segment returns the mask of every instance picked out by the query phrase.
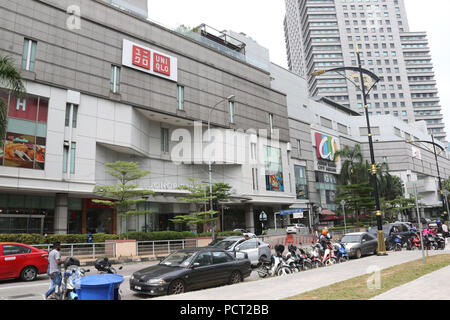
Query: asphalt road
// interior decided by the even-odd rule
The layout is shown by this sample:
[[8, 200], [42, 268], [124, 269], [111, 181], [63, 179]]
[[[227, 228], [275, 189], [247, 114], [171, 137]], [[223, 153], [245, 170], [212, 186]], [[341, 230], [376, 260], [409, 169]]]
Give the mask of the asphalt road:
[[[30, 283], [19, 281], [21, 280], [0, 280], [0, 300], [43, 300], [43, 295], [48, 290], [50, 282], [48, 275], [40, 275], [37, 280]], [[125, 281], [121, 284], [120, 288], [123, 300], [144, 300], [151, 299], [151, 297], [132, 292], [129, 288], [129, 281], [132, 274], [137, 271], [144, 268], [157, 264], [159, 262], [153, 261], [155, 262], [137, 263], [123, 265], [123, 269], [118, 272], [125, 277]], [[251, 281], [260, 280], [256, 272], [252, 272], [251, 276], [244, 281]], [[91, 270], [87, 275], [97, 274], [97, 270], [92, 266], [90, 267], [85, 268]]]

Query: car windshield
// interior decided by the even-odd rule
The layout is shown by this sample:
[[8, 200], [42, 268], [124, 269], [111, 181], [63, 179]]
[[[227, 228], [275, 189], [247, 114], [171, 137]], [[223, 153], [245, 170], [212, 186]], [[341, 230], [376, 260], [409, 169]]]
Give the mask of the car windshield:
[[187, 267], [190, 263], [192, 259], [192, 258], [195, 254], [195, 252], [188, 252], [180, 251], [174, 253], [170, 255], [162, 261], [161, 262], [160, 264], [163, 265], [177, 267]]
[[346, 243], [359, 243], [360, 241], [361, 236], [359, 235], [345, 235], [341, 240], [341, 242]]
[[223, 240], [214, 244], [213, 247], [222, 249], [227, 250], [229, 250], [233, 245], [236, 241], [237, 240]]

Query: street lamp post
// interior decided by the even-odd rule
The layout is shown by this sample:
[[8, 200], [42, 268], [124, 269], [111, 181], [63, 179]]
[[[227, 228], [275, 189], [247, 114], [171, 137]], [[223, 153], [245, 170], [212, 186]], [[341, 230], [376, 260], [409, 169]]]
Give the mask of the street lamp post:
[[348, 233], [347, 232], [346, 225], [346, 219], [345, 206], [346, 202], [347, 201], [343, 200], [342, 199], [341, 204], [343, 210], [344, 222], [344, 234]]
[[432, 139], [431, 143], [430, 141], [416, 140], [411, 140], [407, 141], [407, 143], [412, 144], [415, 142], [426, 143], [431, 144], [433, 145], [433, 149], [438, 177], [439, 185], [439, 192], [442, 202], [442, 209], [443, 215], [449, 214], [449, 218], [450, 217], [450, 213], [447, 205], [447, 209], [444, 202], [444, 192], [442, 184], [442, 178], [441, 180], [440, 170], [438, 162], [438, 157], [436, 147], [440, 148], [442, 152], [446, 150], [441, 146], [435, 142], [433, 133], [431, 135]]
[[[219, 104], [225, 101], [232, 102], [234, 102], [235, 96], [231, 95], [225, 99], [220, 100], [212, 109], [210, 109], [208, 117], [208, 141], [211, 142], [211, 130], [210, 126], [211, 118], [211, 113], [216, 109]], [[209, 181], [210, 201], [210, 210], [213, 211], [213, 207], [212, 188], [212, 168], [211, 155], [208, 155], [208, 161]], [[212, 238], [214, 241], [215, 237], [215, 224], [213, 220], [212, 222]]]
[[[368, 110], [367, 97], [371, 90], [381, 79], [370, 71], [362, 68], [360, 53], [359, 48], [357, 49], [358, 67], [343, 67], [326, 70], [319, 70], [312, 73], [313, 76], [321, 75], [327, 72], [338, 72], [347, 70], [359, 73], [360, 83], [359, 85], [344, 75], [344, 76], [357, 87], [360, 85], [361, 87], [362, 94], [368, 131], [369, 144], [371, 161], [371, 169], [370, 171], [374, 192], [376, 208], [377, 224], [378, 230], [377, 234], [378, 244], [377, 254], [380, 255], [387, 256], [384, 236], [384, 232], [382, 226], [382, 215], [379, 194], [377, 176], [377, 166], [375, 160], [372, 135]], [[366, 89], [364, 74], [370, 76], [374, 82], [369, 90]]]
[[448, 201], [448, 195], [450, 194], [448, 190], [444, 190], [444, 193], [446, 205], [448, 216], [448, 220], [450, 225], [450, 213]]

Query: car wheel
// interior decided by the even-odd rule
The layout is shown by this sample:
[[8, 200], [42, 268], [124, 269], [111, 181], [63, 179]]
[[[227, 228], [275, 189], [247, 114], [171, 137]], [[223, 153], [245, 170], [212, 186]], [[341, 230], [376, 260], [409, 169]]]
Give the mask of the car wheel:
[[229, 284], [236, 284], [242, 282], [242, 277], [240, 272], [238, 271], [234, 271], [231, 275]]
[[185, 286], [183, 281], [181, 280], [175, 280], [170, 284], [168, 292], [169, 295], [174, 295], [181, 294], [185, 292]]
[[32, 266], [26, 266], [22, 271], [20, 277], [23, 281], [34, 281], [37, 277], [38, 273], [36, 268]]
[[361, 251], [359, 248], [356, 252], [356, 256], [355, 254], [356, 259], [360, 259], [361, 257]]

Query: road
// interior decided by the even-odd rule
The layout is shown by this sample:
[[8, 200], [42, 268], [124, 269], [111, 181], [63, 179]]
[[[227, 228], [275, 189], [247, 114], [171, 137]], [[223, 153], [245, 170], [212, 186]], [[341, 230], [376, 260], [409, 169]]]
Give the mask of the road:
[[[131, 275], [136, 271], [156, 264], [159, 262], [132, 263], [123, 265], [123, 269], [119, 273], [124, 276], [125, 280], [120, 287], [123, 300], [172, 299], [202, 300], [204, 299], [211, 300], [211, 297], [217, 297], [221, 299], [256, 300], [275, 300], [280, 299], [328, 285], [354, 277], [365, 274], [369, 266], [377, 266], [381, 269], [421, 258], [421, 251], [403, 251], [401, 252], [390, 252], [388, 257], [371, 256], [330, 267], [317, 269], [279, 278], [260, 279], [255, 271], [242, 283], [236, 285], [197, 291], [178, 296], [154, 298], [132, 292], [129, 288], [129, 282]], [[41, 275], [37, 280], [30, 283], [26, 283], [16, 280], [0, 280], [0, 300], [43, 300], [43, 294], [48, 290], [49, 280], [47, 275]], [[430, 255], [448, 253], [449, 247], [444, 251], [430, 252]], [[92, 270], [88, 274], [98, 274], [94, 267], [88, 267]], [[235, 286], [239, 287], [237, 291]]]
[[[37, 280], [30, 283], [26, 283], [18, 280], [0, 280], [0, 300], [43, 300], [42, 295], [48, 290], [50, 281], [48, 275], [40, 275]], [[124, 276], [125, 280], [120, 287], [122, 294], [122, 300], [142, 300], [151, 299], [150, 297], [132, 292], [129, 288], [129, 281], [132, 274], [137, 271], [144, 268], [157, 264], [159, 262], [148, 262], [144, 263], [123, 264], [123, 269], [118, 272]], [[259, 280], [257, 273], [253, 272], [249, 278], [245, 279], [245, 281], [252, 281]], [[97, 274], [97, 272], [93, 266], [85, 268], [91, 269], [87, 275]]]

